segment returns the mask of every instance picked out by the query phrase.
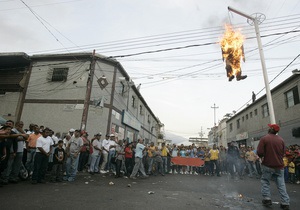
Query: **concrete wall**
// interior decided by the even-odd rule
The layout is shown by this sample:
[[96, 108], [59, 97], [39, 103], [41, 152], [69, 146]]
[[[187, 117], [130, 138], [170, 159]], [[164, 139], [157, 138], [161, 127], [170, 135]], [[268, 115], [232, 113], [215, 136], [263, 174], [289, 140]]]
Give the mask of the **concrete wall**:
[[0, 115], [4, 118], [8, 120], [9, 119], [15, 121], [16, 119], [16, 109], [19, 101], [20, 95], [20, 93], [18, 92], [8, 92], [4, 95], [0, 95]]

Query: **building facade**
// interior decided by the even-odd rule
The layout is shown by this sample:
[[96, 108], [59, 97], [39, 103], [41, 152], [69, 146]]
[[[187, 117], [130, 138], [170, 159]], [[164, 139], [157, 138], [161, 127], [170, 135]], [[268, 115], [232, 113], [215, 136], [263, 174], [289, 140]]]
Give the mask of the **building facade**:
[[93, 53], [51, 54], [45, 54], [29, 56], [24, 53], [4, 53], [0, 55], [0, 72], [1, 76], [0, 89], [0, 115], [7, 119], [17, 120], [21, 120], [27, 125], [34, 123], [52, 128], [56, 132], [65, 133], [71, 128], [79, 128], [86, 131], [91, 134], [95, 134], [99, 132], [105, 133], [113, 133], [117, 134], [119, 139], [126, 139], [133, 141], [139, 138], [144, 138], [146, 142], [155, 142], [162, 126], [162, 124], [154, 114], [125, 70], [118, 61]]
[[[271, 90], [276, 122], [280, 127], [279, 135], [282, 136], [285, 141], [286, 145], [299, 144], [300, 114], [300, 103], [299, 99], [300, 85], [300, 74], [294, 74], [277, 86]], [[226, 121], [226, 128], [227, 142], [233, 141], [237, 141], [239, 145], [247, 145], [257, 147], [258, 144], [261, 137], [267, 134], [268, 130], [268, 125], [270, 122], [269, 110], [266, 95], [254, 101], [245, 108], [239, 112], [238, 112]]]

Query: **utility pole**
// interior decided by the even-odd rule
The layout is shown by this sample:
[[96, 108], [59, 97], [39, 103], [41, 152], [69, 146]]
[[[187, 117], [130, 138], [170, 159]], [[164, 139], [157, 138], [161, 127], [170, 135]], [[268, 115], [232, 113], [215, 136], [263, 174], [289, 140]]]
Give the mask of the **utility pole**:
[[200, 140], [202, 142], [204, 134], [205, 134], [202, 129], [202, 125], [201, 127], [201, 131], [197, 134], [199, 134]]
[[214, 110], [214, 120], [213, 135], [213, 142], [216, 143], [217, 142], [216, 139], [216, 109], [220, 108], [216, 106], [214, 102], [214, 106], [210, 108], [213, 108]]
[[271, 92], [270, 90], [268, 77], [266, 67], [264, 55], [262, 45], [258, 24], [260, 20], [262, 23], [261, 19], [263, 15], [261, 14], [256, 14], [256, 17], [251, 17], [253, 16], [248, 15], [230, 7], [228, 7], [228, 10], [240, 15], [248, 19], [249, 20], [253, 21], [253, 23], [255, 27], [256, 36], [258, 44], [258, 46], [261, 62], [263, 73], [265, 85], [267, 99], [270, 117], [270, 122], [271, 124], [275, 124], [276, 123], [273, 105]]
[[214, 126], [216, 126], [216, 109], [220, 108], [216, 106], [214, 102], [214, 106], [210, 107], [214, 109]]
[[93, 81], [95, 69], [95, 62], [96, 64], [95, 55], [95, 50], [93, 50], [92, 58], [91, 61], [90, 66], [90, 70], [89, 75], [87, 81], [87, 86], [85, 98], [83, 111], [81, 125], [81, 130], [86, 130], [86, 127], [88, 116], [89, 107], [91, 95]]

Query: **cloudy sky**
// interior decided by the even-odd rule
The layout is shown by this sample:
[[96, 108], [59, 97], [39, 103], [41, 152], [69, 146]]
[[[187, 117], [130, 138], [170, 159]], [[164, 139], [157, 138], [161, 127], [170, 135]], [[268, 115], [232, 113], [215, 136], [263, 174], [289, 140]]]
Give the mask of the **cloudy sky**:
[[[132, 78], [136, 85], [141, 84], [141, 93], [152, 110], [165, 126], [166, 131], [185, 137], [196, 137], [201, 130], [207, 135], [208, 129], [214, 126], [214, 111], [211, 107], [216, 105], [216, 121], [221, 120], [225, 114], [240, 110], [250, 103], [253, 90], [259, 97], [265, 94], [263, 78], [254, 27], [247, 23], [247, 19], [227, 10], [229, 6], [250, 15], [255, 15], [264, 21], [259, 25], [261, 34], [270, 86], [272, 89], [291, 75], [291, 71], [299, 67], [300, 59], [294, 59], [299, 55], [300, 37], [300, 0], [172, 0], [0, 0], [0, 52], [24, 52], [30, 55], [44, 53], [91, 52], [94, 48], [97, 53], [107, 56], [112, 56], [120, 62]], [[224, 31], [224, 23], [232, 24], [235, 30], [241, 30], [246, 39], [244, 43], [246, 62], [242, 64], [243, 73], [249, 77], [245, 80], [228, 82], [222, 59], [220, 47], [218, 43]]]

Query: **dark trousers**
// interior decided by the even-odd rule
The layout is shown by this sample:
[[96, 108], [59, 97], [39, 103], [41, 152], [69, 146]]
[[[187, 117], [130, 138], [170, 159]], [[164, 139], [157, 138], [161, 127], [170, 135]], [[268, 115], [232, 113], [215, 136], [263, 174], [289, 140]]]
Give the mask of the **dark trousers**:
[[122, 164], [122, 160], [116, 159], [116, 176], [120, 176], [122, 174], [120, 173]]
[[132, 172], [133, 168], [133, 158], [125, 158], [125, 164], [127, 175], [128, 176], [130, 176]]
[[63, 164], [62, 163], [60, 164], [53, 164], [51, 175], [51, 180], [54, 181], [61, 181], [63, 176], [62, 171]]
[[210, 160], [211, 167], [210, 172], [211, 170], [211, 174], [214, 174], [214, 166], [216, 166], [216, 174], [219, 175], [219, 165], [218, 160]]
[[85, 152], [81, 152], [79, 157], [78, 170], [78, 171], [82, 171], [87, 163], [88, 161], [89, 156], [89, 152], [87, 151]]
[[46, 172], [49, 158], [48, 156], [39, 152], [37, 152], [35, 156], [34, 164], [34, 168], [32, 176], [32, 180], [40, 181], [44, 179], [45, 177]]

